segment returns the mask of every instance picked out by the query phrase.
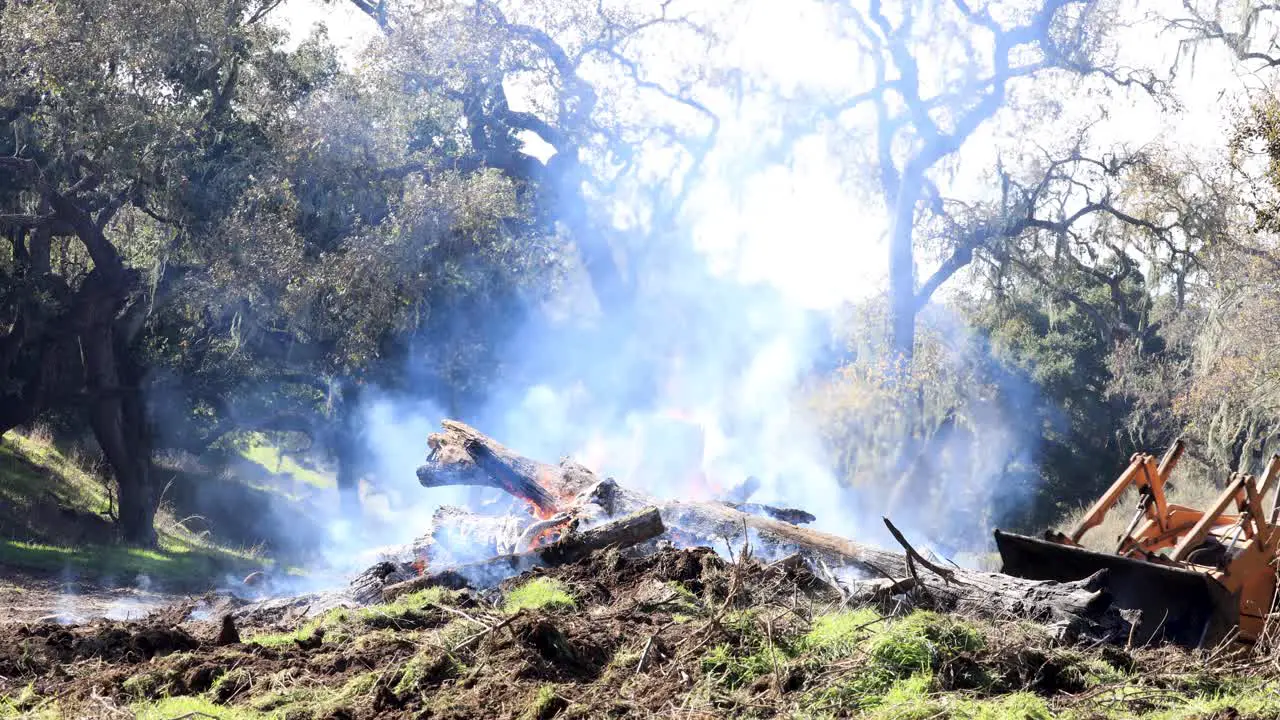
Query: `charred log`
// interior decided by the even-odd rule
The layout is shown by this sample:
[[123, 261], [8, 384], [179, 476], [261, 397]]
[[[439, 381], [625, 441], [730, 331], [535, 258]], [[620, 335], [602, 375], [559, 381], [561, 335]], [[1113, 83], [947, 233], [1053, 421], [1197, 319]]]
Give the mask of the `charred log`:
[[810, 513], [799, 509], [791, 508], [781, 508], [755, 503], [744, 503], [724, 502], [725, 505], [739, 511], [752, 514], [759, 515], [795, 525], [801, 525], [814, 522], [817, 518]]
[[383, 592], [384, 599], [390, 600], [402, 594], [434, 586], [457, 587], [463, 583], [473, 587], [489, 586], [509, 577], [537, 567], [551, 567], [581, 560], [592, 552], [610, 547], [627, 548], [650, 540], [662, 534], [666, 529], [657, 510], [651, 509], [578, 533], [572, 533], [553, 543], [529, 552], [499, 556], [483, 561], [461, 565], [399, 583], [387, 586]]
[[[517, 489], [536, 486], [579, 516], [612, 516], [646, 511], [661, 516], [661, 525], [690, 544], [722, 546], [725, 540], [740, 542], [772, 556], [799, 555], [838, 586], [843, 584], [828, 571], [831, 566], [862, 579], [852, 594], [866, 596], [905, 595], [914, 602], [941, 609], [962, 609], [982, 615], [1027, 617], [1052, 624], [1064, 638], [1082, 635], [1093, 639], [1124, 640], [1131, 625], [1103, 590], [1099, 576], [1069, 583], [1030, 580], [970, 570], [938, 568], [936, 572], [910, 562], [908, 556], [741, 509], [725, 502], [662, 502], [623, 487], [611, 479], [601, 479], [582, 466], [566, 461], [556, 467], [521, 457], [468, 426], [446, 420], [445, 432], [431, 436], [432, 457], [417, 473], [437, 484], [463, 484]], [[483, 578], [495, 571], [506, 576], [535, 565], [518, 555], [465, 566], [472, 577]], [[387, 590], [387, 597], [434, 584], [458, 581], [462, 567], [450, 572], [416, 579]], [[499, 477], [483, 477], [491, 470], [497, 470]]]
[[432, 434], [428, 439], [430, 450], [426, 463], [417, 470], [418, 481], [425, 487], [438, 487], [454, 485], [471, 485], [497, 488], [517, 497], [531, 501], [543, 514], [554, 514], [562, 509], [552, 490], [557, 484], [556, 471], [554, 467], [522, 457], [463, 423], [447, 420], [443, 422], [445, 432]]

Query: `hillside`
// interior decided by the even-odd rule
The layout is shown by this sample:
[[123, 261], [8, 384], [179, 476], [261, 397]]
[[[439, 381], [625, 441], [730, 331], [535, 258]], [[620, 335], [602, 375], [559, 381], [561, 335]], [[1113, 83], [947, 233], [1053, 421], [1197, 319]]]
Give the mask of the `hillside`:
[[[118, 544], [111, 500], [101, 467], [94, 467], [78, 451], [61, 449], [44, 434], [9, 433], [0, 440], [0, 573], [5, 579], [0, 585], [1, 622], [21, 621], [55, 613], [70, 617], [119, 613], [123, 606], [134, 615], [168, 601], [174, 593], [199, 592], [223, 586], [256, 570], [275, 567], [280, 573], [314, 553], [318, 529], [297, 521], [300, 517], [319, 517], [316, 504], [324, 500], [311, 486], [333, 482], [318, 472], [286, 463], [273, 447], [254, 445], [226, 471], [215, 472], [188, 458], [158, 459], [155, 469], [166, 481], [157, 516], [158, 545], [150, 549]], [[261, 461], [277, 465], [269, 469]]]

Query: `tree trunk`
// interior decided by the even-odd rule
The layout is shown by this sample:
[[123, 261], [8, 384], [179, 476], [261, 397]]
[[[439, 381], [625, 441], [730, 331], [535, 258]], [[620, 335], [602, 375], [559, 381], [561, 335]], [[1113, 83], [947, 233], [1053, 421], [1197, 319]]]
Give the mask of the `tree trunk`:
[[28, 341], [29, 322], [26, 309], [20, 301], [15, 321], [9, 333], [0, 339], [0, 380], [20, 385], [16, 394], [0, 394], [0, 438], [15, 427], [29, 423], [35, 419], [39, 409], [39, 399], [42, 394], [45, 365], [42, 358], [37, 359], [40, 364], [23, 378], [15, 369]]
[[894, 356], [895, 368], [900, 375], [910, 368], [914, 353], [917, 306], [913, 243], [914, 213], [919, 195], [919, 181], [908, 172], [902, 177], [893, 209], [889, 254], [890, 316], [890, 349]]
[[154, 518], [157, 500], [151, 477], [150, 429], [141, 384], [141, 370], [131, 358], [127, 340], [117, 333], [116, 318], [131, 289], [120, 282], [129, 276], [108, 276], [95, 269], [85, 281], [78, 303], [79, 337], [84, 360], [86, 388], [89, 395], [89, 415], [91, 427], [117, 482], [119, 520], [122, 539], [128, 543], [146, 546], [155, 545]]
[[363, 434], [356, 416], [360, 398], [360, 387], [354, 380], [345, 380], [340, 387], [340, 395], [337, 407], [338, 429], [331, 441], [337, 465], [336, 481], [339, 494], [339, 504], [342, 514], [349, 518], [358, 517], [361, 507], [359, 492], [359, 481], [362, 474], [361, 462], [364, 454]]

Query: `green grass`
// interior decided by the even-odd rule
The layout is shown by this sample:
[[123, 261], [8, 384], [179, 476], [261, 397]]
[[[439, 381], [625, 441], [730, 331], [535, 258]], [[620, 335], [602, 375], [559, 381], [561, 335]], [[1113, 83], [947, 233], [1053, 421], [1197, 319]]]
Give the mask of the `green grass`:
[[902, 699], [913, 692], [921, 693], [931, 685], [932, 673], [944, 663], [964, 653], [977, 652], [985, 646], [985, 640], [977, 629], [965, 621], [927, 611], [917, 611], [903, 618], [880, 623], [874, 611], [865, 609], [821, 617], [798, 645], [802, 653], [808, 651], [802, 662], [819, 666], [841, 658], [866, 657], [862, 667], [830, 684], [813, 688], [806, 703], [822, 716], [826, 713], [843, 716], [860, 711], [874, 711], [876, 717], [911, 719], [917, 717], [938, 717], [939, 709], [916, 716], [915, 711], [930, 704], [918, 698], [911, 700]]
[[[1261, 678], [1237, 679], [1216, 677], [1205, 679], [1217, 689], [1206, 689], [1201, 682], [1188, 682], [1185, 689], [1172, 688], [1164, 692], [1152, 692], [1150, 688], [1131, 685], [1117, 687], [1098, 695], [1096, 699], [1099, 703], [1124, 707], [1125, 699], [1135, 699], [1153, 708], [1140, 716], [1144, 720], [1196, 720], [1215, 716], [1233, 708], [1242, 717], [1276, 717], [1280, 710], [1280, 691], [1273, 682]], [[1118, 718], [1125, 715], [1120, 713], [1110, 716]]]
[[32, 684], [28, 683], [17, 695], [12, 696], [0, 695], [0, 718], [19, 717], [32, 708], [39, 701]]
[[[295, 687], [284, 690], [267, 692], [252, 698], [235, 709], [245, 715], [228, 715], [219, 717], [278, 720], [284, 718], [327, 718], [350, 717], [351, 713], [344, 710], [360, 702], [371, 694], [384, 673], [376, 671], [354, 675], [338, 688], [319, 686]], [[241, 709], [245, 703], [249, 709]], [[215, 687], [210, 693], [216, 693]]]
[[423, 689], [426, 684], [461, 675], [464, 668], [461, 662], [449, 654], [433, 648], [429, 648], [420, 652], [409, 660], [400, 670], [400, 674], [393, 691], [397, 694], [403, 694]]
[[801, 639], [799, 643], [800, 650], [809, 654], [816, 659], [830, 661], [850, 656], [856, 651], [861, 643], [883, 625], [885, 619], [872, 608], [862, 608], [855, 610], [828, 614], [816, 618], [811, 628]]
[[0, 442], [0, 496], [15, 509], [27, 508], [40, 499], [55, 499], [60, 505], [96, 514], [105, 513], [110, 505], [105, 484], [49, 443], [10, 432]]
[[[1203, 720], [1231, 707], [1247, 718], [1276, 718], [1280, 696], [1265, 678], [1225, 672], [1187, 656], [1155, 673], [1121, 671], [1131, 658], [1048, 644], [1046, 633], [1026, 633], [1018, 624], [995, 623], [921, 611], [895, 619], [867, 607], [806, 618], [768, 605], [715, 613], [716, 637], [694, 663], [653, 654], [643, 671], [636, 668], [651, 624], [618, 629], [613, 656], [596, 680], [523, 676], [510, 658], [538, 651], [519, 646], [520, 631], [461, 648], [458, 643], [476, 635], [480, 624], [436, 607], [458, 602], [462, 594], [433, 587], [376, 607], [331, 610], [292, 633], [250, 638], [251, 644], [281, 645], [325, 629], [325, 643], [284, 666], [249, 666], [264, 653], [258, 648], [237, 647], [181, 653], [138, 665], [113, 701], [130, 707], [142, 717], [167, 720], [198, 712], [217, 718], [273, 719], [367, 716], [390, 695], [422, 717], [448, 716], [459, 708], [469, 708], [469, 717], [496, 716], [541, 720], [557, 717], [603, 717], [635, 702], [629, 698], [613, 707], [609, 698], [650, 691], [682, 704], [714, 701], [725, 717], [773, 717], [809, 720], [844, 718], [867, 720], [1130, 720]], [[511, 591], [518, 607], [567, 607], [573, 600], [563, 586], [540, 576]], [[19, 717], [60, 701], [56, 694], [44, 699], [16, 684], [9, 698], [0, 697], [0, 718]], [[169, 698], [192, 668], [212, 660], [227, 671], [196, 697]], [[553, 633], [557, 649], [580, 639], [578, 633], [557, 630], [567, 617], [542, 616], [528, 619]], [[328, 674], [337, 657], [376, 659], [376, 664], [353, 666], [344, 677]], [[1055, 679], [1039, 685], [1018, 674], [1049, 672]], [[662, 677], [677, 671], [686, 679], [677, 687]], [[491, 621], [493, 611], [467, 608]], [[478, 714], [487, 703], [489, 711], [501, 704], [501, 713]], [[699, 615], [711, 621], [703, 600]]]
[[230, 707], [219, 705], [207, 698], [201, 697], [183, 696], [163, 699], [158, 701], [134, 704], [131, 708], [136, 715], [136, 720], [169, 720], [180, 717], [203, 718], [216, 718], [220, 720], [271, 720], [274, 716], [262, 713], [243, 707]]
[[953, 720], [1052, 720], [1055, 716], [1044, 700], [1033, 694], [1021, 692], [988, 699], [977, 699], [954, 693], [948, 694], [931, 692], [932, 681], [928, 675], [915, 675], [895, 682], [882, 697], [875, 709], [861, 716], [873, 720], [930, 720], [934, 718], [947, 718]]
[[413, 610], [420, 610], [430, 605], [451, 604], [459, 593], [443, 587], [436, 586], [398, 596], [392, 603], [363, 609], [367, 611], [378, 609], [384, 612], [397, 613]]
[[502, 609], [509, 614], [521, 609], [545, 609], [551, 611], [572, 609], [577, 605], [561, 582], [545, 577], [539, 577], [531, 580], [508, 593]]
[[545, 684], [538, 688], [531, 703], [521, 715], [521, 720], [539, 720], [550, 715], [558, 699], [555, 685]]
[[913, 673], [930, 671], [940, 663], [964, 652], [975, 652], [983, 648], [984, 639], [974, 627], [959, 619], [926, 611], [917, 611], [899, 621], [892, 623], [870, 643], [869, 654], [875, 663], [896, 677], [906, 677]]
[[320, 617], [306, 623], [291, 632], [281, 633], [265, 633], [246, 637], [245, 641], [265, 647], [277, 647], [310, 640], [315, 634], [317, 630], [323, 630], [327, 633], [331, 628], [337, 627], [347, 620], [351, 611], [339, 608], [331, 610]]
[[221, 548], [205, 547], [170, 536], [161, 536], [159, 549], [149, 549], [116, 545], [87, 545], [74, 548], [9, 540], [0, 540], [0, 566], [39, 571], [74, 569], [80, 576], [98, 579], [113, 578], [132, 580], [134, 576], [145, 575], [154, 580], [178, 583], [213, 577], [225, 573], [247, 573], [265, 566], [265, 562], [247, 553]]
[[310, 640], [318, 630], [323, 630], [330, 641], [341, 641], [352, 632], [358, 633], [389, 625], [400, 632], [405, 632], [427, 619], [427, 614], [439, 612], [430, 606], [450, 604], [457, 596], [456, 592], [440, 587], [433, 587], [400, 596], [392, 603], [352, 609], [344, 608], [335, 608], [288, 633], [266, 633], [249, 637], [245, 640], [266, 647], [277, 647]]
[[336, 488], [336, 480], [334, 476], [303, 466], [292, 457], [284, 452], [278, 447], [270, 443], [266, 436], [259, 434], [252, 434], [249, 439], [247, 447], [241, 451], [241, 455], [246, 459], [260, 466], [270, 473], [291, 477], [298, 481], [319, 489]]

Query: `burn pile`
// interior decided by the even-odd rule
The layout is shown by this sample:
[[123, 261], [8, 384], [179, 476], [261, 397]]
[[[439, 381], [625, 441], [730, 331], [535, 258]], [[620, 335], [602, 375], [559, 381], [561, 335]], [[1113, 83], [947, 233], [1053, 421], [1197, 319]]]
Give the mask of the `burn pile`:
[[[468, 425], [447, 419], [441, 430], [428, 438], [430, 453], [416, 475], [425, 488], [463, 485], [501, 489], [514, 500], [514, 510], [500, 515], [485, 515], [458, 508], [444, 508], [434, 516], [432, 532], [396, 557], [387, 558], [362, 573], [352, 584], [351, 594], [360, 604], [373, 604], [432, 587], [485, 589], [529, 570], [572, 564], [608, 547], [639, 557], [667, 548], [751, 548], [755, 555], [806, 570], [849, 602], [893, 598], [903, 602], [945, 610], [962, 609], [985, 617], [1024, 617], [1046, 623], [1063, 639], [1126, 640], [1131, 634], [1131, 620], [1114, 607], [1097, 577], [1071, 583], [1033, 581], [996, 574], [936, 566], [916, 552], [886, 519], [905, 552], [892, 552], [801, 526], [815, 518], [803, 510], [749, 503], [750, 487], [735, 488], [727, 493], [734, 501], [662, 501], [618, 484], [566, 458], [556, 466], [520, 455]], [[460, 537], [469, 548], [482, 547], [491, 552], [488, 558], [461, 562], [449, 551]]]

